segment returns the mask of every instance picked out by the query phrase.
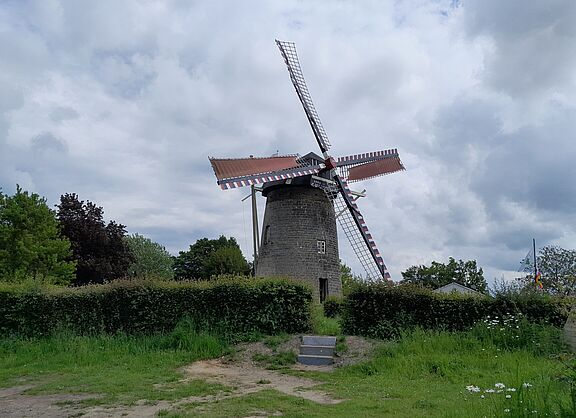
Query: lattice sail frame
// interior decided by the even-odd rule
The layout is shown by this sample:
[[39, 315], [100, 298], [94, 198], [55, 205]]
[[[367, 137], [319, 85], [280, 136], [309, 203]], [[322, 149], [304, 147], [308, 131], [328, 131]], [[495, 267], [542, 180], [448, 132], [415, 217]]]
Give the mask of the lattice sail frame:
[[279, 48], [288, 69], [290, 77], [299, 98], [301, 102], [314, 134], [322, 152], [323, 153], [327, 152], [331, 145], [316, 110], [309, 92], [303, 75], [294, 43], [290, 42], [276, 40], [276, 43]]
[[[336, 182], [313, 181], [311, 185], [323, 189], [327, 196], [333, 203], [337, 221], [365, 272], [367, 281], [391, 280], [391, 277], [368, 228], [351, 192], [347, 185], [346, 181], [340, 179], [344, 190], [353, 209], [350, 210], [342, 193]], [[357, 214], [356, 220], [353, 211]]]

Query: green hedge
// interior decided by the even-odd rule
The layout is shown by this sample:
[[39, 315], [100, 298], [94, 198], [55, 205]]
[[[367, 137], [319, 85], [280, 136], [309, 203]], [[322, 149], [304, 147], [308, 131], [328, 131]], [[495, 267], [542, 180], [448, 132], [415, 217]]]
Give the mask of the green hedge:
[[343, 301], [342, 297], [330, 296], [324, 301], [323, 306], [324, 315], [329, 318], [336, 318], [341, 313]]
[[560, 304], [552, 298], [544, 295], [530, 295], [516, 298], [504, 297], [493, 298], [486, 296], [475, 297], [453, 294], [438, 294], [422, 288], [390, 287], [379, 284], [365, 284], [356, 288], [345, 300], [342, 309], [342, 331], [347, 334], [361, 335], [379, 338], [389, 338], [398, 336], [403, 330], [418, 327], [429, 329], [462, 330], [467, 329], [488, 316], [501, 318], [512, 315], [521, 315], [531, 321], [545, 323], [562, 327], [566, 319], [566, 312]]
[[273, 334], [282, 332], [293, 333], [308, 331], [310, 325], [311, 291], [306, 286], [290, 281], [265, 279], [231, 278], [212, 282], [154, 282], [118, 281], [103, 285], [84, 286], [80, 288], [40, 289], [22, 289], [6, 286], [0, 287], [0, 335], [17, 335], [34, 336], [47, 335], [59, 329], [65, 329], [82, 334], [112, 333], [121, 332], [131, 334], [171, 331], [179, 320], [187, 317], [200, 327], [218, 332], [239, 334], [254, 332]]

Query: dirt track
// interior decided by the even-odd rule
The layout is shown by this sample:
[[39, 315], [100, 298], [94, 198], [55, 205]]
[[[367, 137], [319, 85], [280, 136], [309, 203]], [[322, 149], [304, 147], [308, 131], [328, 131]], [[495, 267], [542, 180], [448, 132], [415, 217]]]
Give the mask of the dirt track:
[[[267, 370], [254, 362], [252, 358], [255, 353], [272, 355], [274, 351], [260, 343], [240, 344], [234, 356], [196, 362], [182, 368], [183, 377], [182, 382], [199, 379], [228, 386], [229, 390], [214, 395], [189, 397], [175, 401], [161, 401], [151, 404], [145, 400], [139, 401], [133, 406], [111, 406], [83, 407], [79, 402], [84, 399], [97, 397], [97, 395], [56, 394], [50, 395], [28, 395], [24, 393], [32, 386], [19, 386], [0, 390], [0, 417], [15, 418], [27, 417], [34, 418], [39, 417], [54, 418], [58, 417], [79, 416], [95, 418], [106, 417], [155, 417], [159, 411], [174, 409], [183, 404], [196, 403], [202, 404], [237, 397], [267, 389], [273, 389], [288, 395], [299, 397], [322, 404], [334, 404], [344, 401], [332, 397], [327, 393], [314, 389], [320, 382], [303, 377], [292, 376], [273, 370]], [[373, 347], [371, 343], [356, 337], [347, 337], [348, 352], [336, 359], [335, 366], [321, 367], [295, 365], [291, 368], [298, 370], [318, 370], [329, 372], [336, 367], [353, 363], [366, 359]], [[298, 350], [299, 337], [295, 336], [278, 347], [278, 351]], [[278, 412], [271, 415], [281, 414]]]

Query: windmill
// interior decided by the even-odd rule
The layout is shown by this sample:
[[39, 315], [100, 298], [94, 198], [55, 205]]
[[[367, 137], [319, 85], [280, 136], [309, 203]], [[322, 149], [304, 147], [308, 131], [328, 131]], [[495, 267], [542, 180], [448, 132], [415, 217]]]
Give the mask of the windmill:
[[368, 280], [386, 280], [391, 278], [355, 200], [364, 194], [351, 191], [348, 184], [354, 182], [404, 170], [397, 150], [393, 149], [334, 158], [329, 153], [330, 143], [315, 108], [305, 82], [294, 43], [275, 40], [287, 66], [291, 79], [320, 149], [321, 156], [312, 152], [303, 156], [297, 154], [259, 158], [255, 157], [226, 159], [209, 158], [219, 185], [224, 190], [251, 185], [254, 197], [254, 185], [258, 185], [261, 192], [267, 198], [261, 239], [256, 262], [256, 276], [282, 276], [305, 280], [310, 283], [321, 301], [330, 295], [341, 293], [336, 220], [339, 224], [364, 269]]

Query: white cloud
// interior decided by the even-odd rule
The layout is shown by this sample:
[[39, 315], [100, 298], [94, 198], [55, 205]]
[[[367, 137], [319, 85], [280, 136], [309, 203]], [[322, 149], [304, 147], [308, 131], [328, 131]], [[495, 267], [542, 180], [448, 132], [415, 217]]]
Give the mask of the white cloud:
[[[534, 235], [541, 245], [554, 242], [574, 249], [573, 176], [576, 93], [574, 42], [576, 8], [571, 0], [501, 2], [478, 0], [463, 2], [425, 0], [350, 2], [205, 2], [109, 1], [87, 2], [42, 0], [2, 2], [0, 15], [0, 186], [9, 193], [17, 183], [57, 203], [60, 194], [72, 192], [105, 208], [105, 216], [127, 225], [130, 231], [144, 233], [176, 253], [203, 236], [234, 235], [247, 255], [251, 254], [249, 212], [241, 201], [245, 190], [223, 192], [216, 186], [207, 156], [228, 157], [318, 151], [273, 39], [295, 40], [306, 79], [337, 156], [397, 147], [408, 171], [355, 185], [368, 190], [368, 197], [359, 203], [395, 279], [411, 265], [447, 260], [448, 256], [478, 260], [490, 279], [514, 271]], [[360, 272], [346, 241], [341, 239], [342, 258]]]

